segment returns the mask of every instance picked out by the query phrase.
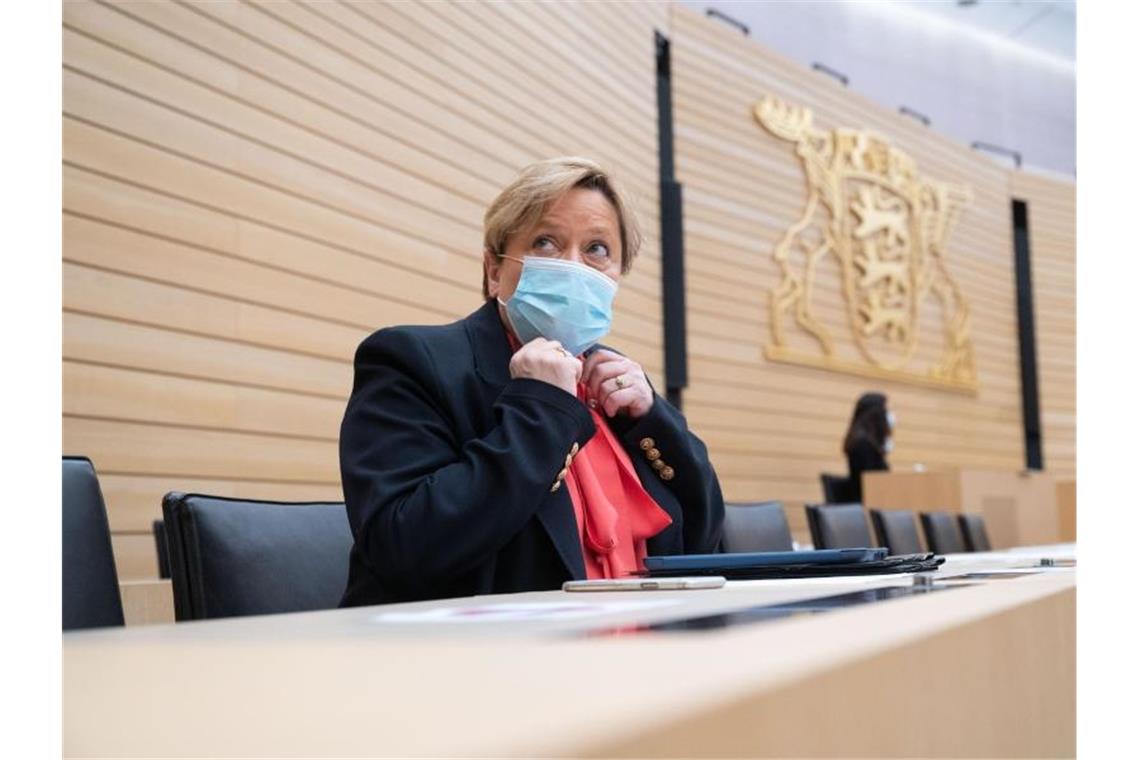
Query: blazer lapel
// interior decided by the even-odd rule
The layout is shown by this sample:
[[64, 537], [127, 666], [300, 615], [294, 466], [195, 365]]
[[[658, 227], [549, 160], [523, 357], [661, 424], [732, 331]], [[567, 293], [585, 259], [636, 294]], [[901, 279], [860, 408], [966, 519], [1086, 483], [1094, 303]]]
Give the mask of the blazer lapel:
[[476, 374], [494, 389], [492, 403], [510, 379], [509, 368], [511, 353], [505, 330], [501, 322], [496, 301], [489, 300], [464, 321], [473, 354]]
[[[491, 300], [465, 320], [477, 374], [486, 385], [488, 391], [486, 408], [489, 409], [510, 379], [509, 367], [511, 351], [495, 300]], [[567, 490], [563, 488], [543, 499], [536, 512], [536, 517], [546, 531], [572, 579], [584, 579], [586, 574], [574, 511]]]
[[561, 487], [557, 492], [549, 495], [544, 499], [536, 514], [558, 552], [572, 579], [581, 580], [586, 578], [586, 573], [574, 510], [567, 489]]

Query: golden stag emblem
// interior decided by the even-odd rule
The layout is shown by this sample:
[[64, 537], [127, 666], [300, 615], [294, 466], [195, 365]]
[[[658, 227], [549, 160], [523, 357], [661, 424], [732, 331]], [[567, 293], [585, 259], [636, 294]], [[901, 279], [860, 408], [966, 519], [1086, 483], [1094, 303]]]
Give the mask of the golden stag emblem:
[[[802, 215], [784, 234], [773, 250], [782, 278], [770, 294], [772, 341], [765, 353], [769, 359], [970, 391], [978, 387], [970, 329], [969, 306], [945, 264], [945, 244], [958, 213], [973, 198], [969, 187], [934, 181], [919, 175], [914, 159], [872, 132], [843, 128], [827, 131], [814, 127], [811, 109], [791, 106], [766, 96], [752, 110], [757, 121], [773, 135], [794, 143], [805, 173], [808, 195]], [[853, 339], [866, 363], [837, 357], [834, 336], [813, 312], [813, 290], [819, 270], [832, 255], [837, 261]], [[919, 309], [932, 292], [942, 306], [943, 344], [940, 358], [923, 372], [906, 369], [919, 345]], [[822, 354], [792, 350], [787, 343], [785, 318], [790, 312], [798, 326], [818, 342]]]

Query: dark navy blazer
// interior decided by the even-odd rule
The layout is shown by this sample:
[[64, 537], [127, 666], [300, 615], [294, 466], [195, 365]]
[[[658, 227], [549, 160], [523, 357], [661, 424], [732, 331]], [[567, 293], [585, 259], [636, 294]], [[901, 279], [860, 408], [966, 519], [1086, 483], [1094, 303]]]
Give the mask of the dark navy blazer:
[[[354, 384], [340, 432], [340, 463], [348, 517], [354, 537], [347, 587], [341, 605], [347, 606], [559, 588], [565, 580], [586, 578], [573, 506], [566, 488], [550, 491], [574, 443], [583, 446], [596, 433], [592, 416], [576, 397], [540, 380], [509, 378], [510, 347], [493, 300], [466, 318], [448, 325], [391, 327], [372, 334], [356, 351]], [[724, 501], [704, 444], [688, 430], [682, 414], [658, 396], [649, 412], [636, 421], [620, 415], [609, 423], [625, 447], [648, 494], [673, 518], [673, 524], [647, 542], [649, 554], [716, 552], [724, 518]], [[648, 438], [675, 475], [663, 481], [643, 451], [642, 442]]]

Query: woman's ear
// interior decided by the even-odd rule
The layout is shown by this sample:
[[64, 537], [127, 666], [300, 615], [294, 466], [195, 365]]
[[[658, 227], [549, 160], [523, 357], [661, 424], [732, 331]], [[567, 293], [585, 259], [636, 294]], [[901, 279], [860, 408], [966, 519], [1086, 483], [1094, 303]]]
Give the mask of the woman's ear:
[[484, 249], [484, 277], [487, 293], [490, 298], [497, 298], [499, 294], [499, 281], [502, 259], [489, 249]]

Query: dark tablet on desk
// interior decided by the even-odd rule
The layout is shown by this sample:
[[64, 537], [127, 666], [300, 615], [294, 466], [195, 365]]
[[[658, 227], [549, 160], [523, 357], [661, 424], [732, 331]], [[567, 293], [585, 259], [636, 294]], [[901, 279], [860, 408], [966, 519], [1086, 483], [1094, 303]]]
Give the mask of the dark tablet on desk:
[[846, 548], [841, 549], [771, 552], [741, 552], [737, 553], [647, 556], [644, 561], [645, 568], [650, 571], [673, 570], [699, 570], [703, 571], [749, 567], [867, 562], [882, 559], [887, 556], [887, 548]]

